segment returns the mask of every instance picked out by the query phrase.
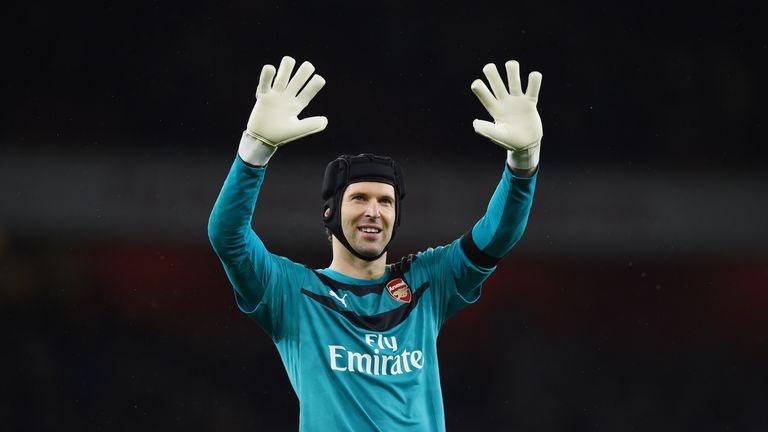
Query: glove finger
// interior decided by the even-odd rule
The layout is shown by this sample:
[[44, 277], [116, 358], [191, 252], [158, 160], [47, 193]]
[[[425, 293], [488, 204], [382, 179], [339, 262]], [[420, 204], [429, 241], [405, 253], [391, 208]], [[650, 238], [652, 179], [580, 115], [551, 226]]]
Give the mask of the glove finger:
[[519, 63], [514, 60], [510, 60], [505, 63], [505, 67], [506, 69], [509, 86], [509, 94], [513, 96], [522, 96], [523, 93], [522, 90], [519, 69]]
[[508, 94], [495, 64], [490, 63], [483, 66], [483, 71], [490, 85], [493, 92], [497, 99], [501, 99]]
[[284, 56], [281, 61], [277, 73], [273, 87], [276, 90], [281, 91], [285, 89], [290, 77], [292, 71], [295, 64], [295, 60], [289, 56]]
[[476, 133], [488, 137], [495, 136], [496, 126], [494, 123], [488, 121], [476, 119], [473, 122], [473, 127]]
[[313, 73], [315, 69], [313, 65], [309, 62], [305, 61], [301, 65], [295, 74], [288, 84], [286, 88], [286, 93], [295, 96]]
[[482, 80], [476, 79], [471, 85], [471, 89], [475, 94], [486, 109], [490, 113], [496, 101], [495, 97], [493, 95]]
[[499, 128], [493, 123], [483, 120], [475, 119], [473, 122], [473, 127], [475, 132], [489, 139], [495, 143], [505, 148], [509, 148], [508, 146], [503, 144], [503, 140], [500, 135]]
[[542, 73], [535, 71], [529, 74], [528, 80], [528, 84], [526, 92], [527, 96], [537, 100], [539, 95], [541, 85], [542, 77]]
[[297, 95], [297, 99], [302, 106], [306, 106], [323, 87], [326, 82], [322, 76], [315, 74], [310, 80], [302, 91]]
[[271, 87], [273, 78], [275, 74], [275, 70], [274, 66], [268, 64], [263, 66], [261, 73], [256, 95], [263, 94], [267, 92]]
[[317, 116], [313, 117], [309, 117], [301, 120], [300, 121], [297, 128], [298, 137], [302, 137], [310, 134], [319, 132], [325, 129], [328, 123], [327, 117], [323, 116]]

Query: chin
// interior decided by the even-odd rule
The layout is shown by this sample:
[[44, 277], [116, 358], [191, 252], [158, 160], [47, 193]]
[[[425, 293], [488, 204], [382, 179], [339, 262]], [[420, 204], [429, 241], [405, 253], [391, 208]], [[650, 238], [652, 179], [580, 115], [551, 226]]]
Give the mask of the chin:
[[381, 252], [381, 250], [377, 250], [379, 251], [361, 251], [360, 253], [368, 257], [374, 257], [378, 256]]
[[355, 248], [356, 251], [362, 255], [369, 257], [375, 257], [382, 253], [382, 249], [365, 249]]

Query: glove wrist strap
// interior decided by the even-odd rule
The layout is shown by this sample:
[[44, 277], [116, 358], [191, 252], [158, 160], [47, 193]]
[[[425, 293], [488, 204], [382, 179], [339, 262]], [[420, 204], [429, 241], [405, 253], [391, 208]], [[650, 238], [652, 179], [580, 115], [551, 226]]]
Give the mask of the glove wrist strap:
[[533, 145], [521, 150], [508, 150], [507, 162], [511, 168], [526, 170], [534, 168], [538, 165], [540, 152], [540, 141]]
[[266, 166], [271, 156], [276, 152], [277, 148], [268, 144], [252, 136], [246, 131], [242, 135], [238, 150], [239, 155], [242, 160], [252, 165], [259, 166]]

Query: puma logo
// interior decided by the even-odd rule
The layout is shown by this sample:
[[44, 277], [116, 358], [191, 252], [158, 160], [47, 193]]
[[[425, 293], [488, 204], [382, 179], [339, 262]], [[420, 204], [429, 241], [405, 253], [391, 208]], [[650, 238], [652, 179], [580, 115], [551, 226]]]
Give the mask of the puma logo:
[[345, 299], [347, 295], [346, 292], [343, 297], [339, 297], [332, 289], [331, 291], [330, 289], [329, 294], [337, 300], [346, 308], [347, 306]]

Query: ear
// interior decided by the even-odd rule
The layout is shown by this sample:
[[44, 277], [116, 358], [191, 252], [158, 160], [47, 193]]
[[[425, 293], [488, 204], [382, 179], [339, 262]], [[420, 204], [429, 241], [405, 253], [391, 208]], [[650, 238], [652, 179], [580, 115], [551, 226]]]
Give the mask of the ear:
[[327, 219], [328, 218], [329, 218], [331, 214], [331, 210], [330, 208], [326, 208], [323, 214], [323, 217]]

